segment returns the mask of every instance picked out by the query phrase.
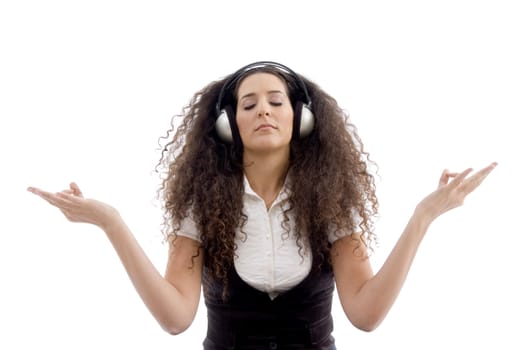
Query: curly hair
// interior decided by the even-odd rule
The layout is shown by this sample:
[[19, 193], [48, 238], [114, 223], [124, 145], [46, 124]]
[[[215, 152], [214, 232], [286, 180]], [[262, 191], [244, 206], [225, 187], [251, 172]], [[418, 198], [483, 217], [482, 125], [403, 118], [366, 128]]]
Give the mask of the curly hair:
[[[170, 130], [162, 138], [169, 140], [163, 148], [156, 170], [162, 165], [164, 170], [158, 194], [163, 204], [163, 232], [165, 239], [176, 239], [183, 219], [190, 215], [200, 233], [201, 247], [204, 253], [204, 263], [214, 277], [223, 283], [225, 294], [228, 283], [228, 271], [232, 267], [236, 250], [235, 237], [237, 230], [241, 230], [248, 219], [243, 210], [243, 145], [224, 143], [215, 131], [216, 111], [215, 107], [223, 85], [231, 77], [227, 77], [211, 83], [195, 94], [179, 115], [173, 116]], [[368, 170], [368, 165], [372, 164], [354, 125], [349, 120], [348, 114], [338, 106], [336, 100], [307, 78], [297, 74], [304, 82], [312, 102], [311, 108], [316, 119], [313, 131], [304, 138], [292, 138], [290, 146], [290, 157], [287, 183], [290, 195], [288, 199], [290, 205], [284, 213], [285, 221], [282, 225], [290, 231], [289, 221], [294, 219], [295, 229], [294, 235], [301, 255], [300, 240], [308, 240], [314, 256], [326, 261], [330, 255], [329, 230], [337, 235], [359, 232], [359, 238], [371, 252], [377, 240], [373, 228], [373, 218], [379, 210], [374, 177]], [[235, 106], [237, 87], [247, 75], [263, 71], [278, 75], [286, 84], [292, 105], [301, 96], [302, 91], [291, 77], [273, 68], [263, 67], [247, 72], [226, 95], [225, 100]], [[174, 124], [175, 118], [183, 118], [176, 130]]]

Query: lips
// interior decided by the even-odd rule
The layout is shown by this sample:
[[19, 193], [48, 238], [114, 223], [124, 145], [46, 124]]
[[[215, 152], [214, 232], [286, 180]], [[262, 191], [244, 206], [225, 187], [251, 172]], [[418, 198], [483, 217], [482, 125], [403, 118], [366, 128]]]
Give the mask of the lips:
[[258, 126], [255, 130], [257, 131], [263, 128], [270, 128], [277, 129], [274, 125], [270, 124], [262, 124]]

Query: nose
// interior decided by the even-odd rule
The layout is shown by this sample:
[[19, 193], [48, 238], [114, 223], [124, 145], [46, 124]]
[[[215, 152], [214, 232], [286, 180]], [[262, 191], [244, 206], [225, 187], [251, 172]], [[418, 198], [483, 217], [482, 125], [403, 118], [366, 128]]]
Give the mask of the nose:
[[269, 108], [263, 104], [259, 107], [258, 112], [258, 117], [268, 116], [270, 115]]

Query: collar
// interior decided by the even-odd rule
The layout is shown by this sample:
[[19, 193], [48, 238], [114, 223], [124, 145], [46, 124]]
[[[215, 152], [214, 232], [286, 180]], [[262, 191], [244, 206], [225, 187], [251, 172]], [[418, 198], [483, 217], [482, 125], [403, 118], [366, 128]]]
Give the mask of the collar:
[[[288, 199], [290, 193], [289, 184], [289, 177], [287, 173], [284, 183], [272, 205], [273, 206], [279, 204], [284, 201]], [[254, 191], [249, 182], [245, 174], [243, 174], [244, 188], [245, 195], [256, 198], [262, 201], [264, 200]]]

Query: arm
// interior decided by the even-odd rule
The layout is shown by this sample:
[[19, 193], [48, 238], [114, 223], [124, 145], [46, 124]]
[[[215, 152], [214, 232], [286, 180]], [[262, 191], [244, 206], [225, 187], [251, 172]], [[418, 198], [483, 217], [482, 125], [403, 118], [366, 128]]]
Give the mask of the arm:
[[[398, 241], [381, 268], [377, 273], [373, 274], [366, 252], [366, 246], [354, 236], [350, 236], [340, 239], [334, 243], [331, 253], [336, 284], [341, 303], [344, 311], [350, 322], [360, 329], [367, 331], [374, 330], [383, 320], [394, 303], [404, 283], [418, 248], [428, 228], [433, 221], [445, 212], [461, 205], [467, 195], [473, 191], [495, 167], [497, 163], [493, 163], [470, 177], [466, 178], [471, 169], [467, 170], [460, 174], [451, 173], [444, 171], [440, 179], [438, 189], [419, 203]], [[454, 179], [449, 182], [450, 177]]]
[[28, 190], [44, 199], [61, 210], [69, 221], [91, 223], [101, 228], [106, 234], [117, 253], [136, 290], [149, 310], [164, 330], [172, 334], [178, 334], [188, 328], [194, 319], [199, 301], [202, 263], [202, 254], [195, 258], [192, 265], [192, 258], [198, 251], [199, 243], [191, 239], [182, 237], [177, 239], [174, 245], [170, 244], [170, 250], [165, 279], [161, 276], [144, 252], [129, 229], [116, 210], [107, 204], [91, 199], [85, 199], [76, 184], [72, 183], [70, 189], [55, 194], [31, 187]]
[[105, 230], [136, 290], [149, 310], [164, 330], [169, 333], [175, 335], [181, 333], [190, 326], [195, 316], [199, 303], [201, 283], [202, 261], [202, 253], [192, 261], [192, 256], [196, 255], [199, 248], [199, 242], [185, 237], [178, 237], [174, 244], [170, 243], [170, 248], [166, 270], [164, 279], [160, 274], [143, 251], [124, 222], [120, 219], [115, 221], [114, 225]]
[[365, 331], [372, 331], [381, 323], [394, 303], [402, 287], [421, 241], [428, 226], [418, 218], [418, 214], [415, 213], [409, 222], [395, 246], [379, 271], [374, 275], [369, 261], [366, 256], [366, 248], [359, 238], [348, 236], [340, 239], [334, 243], [331, 253], [333, 258], [333, 266], [337, 289], [343, 309], [350, 322], [358, 328]]

